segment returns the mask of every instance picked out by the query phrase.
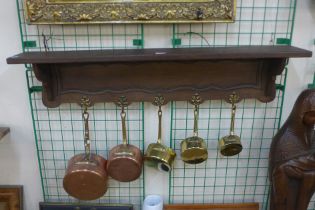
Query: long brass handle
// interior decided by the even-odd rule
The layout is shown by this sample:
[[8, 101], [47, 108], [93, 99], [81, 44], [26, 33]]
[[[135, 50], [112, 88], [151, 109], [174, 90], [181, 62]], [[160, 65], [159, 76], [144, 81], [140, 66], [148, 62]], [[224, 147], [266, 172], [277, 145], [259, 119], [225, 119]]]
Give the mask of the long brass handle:
[[193, 134], [194, 136], [198, 136], [198, 123], [199, 111], [199, 107], [200, 106], [196, 105], [194, 107], [194, 123]]
[[89, 161], [90, 159], [91, 154], [90, 151], [90, 143], [89, 126], [89, 121], [88, 123], [89, 118], [89, 114], [87, 110], [87, 109], [90, 104], [90, 103], [89, 99], [85, 98], [82, 98], [82, 107], [83, 109], [82, 116], [84, 123], [84, 139], [85, 155], [85, 159]]
[[126, 108], [129, 104], [125, 96], [120, 96], [119, 99], [116, 104], [117, 106], [121, 107], [121, 113], [120, 113], [122, 125], [122, 133], [123, 141], [123, 145], [127, 146], [128, 142], [127, 141], [127, 136], [126, 121], [126, 117], [125, 106]]
[[230, 131], [230, 135], [234, 135], [235, 123], [236, 108], [236, 106], [233, 102], [232, 107], [231, 118]]
[[231, 93], [229, 100], [232, 106], [231, 115], [230, 133], [230, 135], [234, 135], [235, 123], [236, 107], [235, 102], [236, 104], [239, 100], [239, 96], [235, 93], [233, 93], [232, 95]]
[[161, 106], [159, 106], [158, 115], [158, 138], [157, 142], [160, 143], [161, 143], [162, 129], [162, 113]]
[[123, 141], [123, 145], [127, 145], [127, 138], [126, 123], [126, 114], [124, 110], [124, 107], [122, 106], [121, 118], [122, 124], [122, 131]]
[[165, 101], [165, 98], [163, 96], [159, 95], [154, 98], [153, 105], [158, 106], [159, 110], [158, 108], [158, 138], [157, 143], [161, 143], [162, 129], [162, 111], [161, 106], [164, 105]]

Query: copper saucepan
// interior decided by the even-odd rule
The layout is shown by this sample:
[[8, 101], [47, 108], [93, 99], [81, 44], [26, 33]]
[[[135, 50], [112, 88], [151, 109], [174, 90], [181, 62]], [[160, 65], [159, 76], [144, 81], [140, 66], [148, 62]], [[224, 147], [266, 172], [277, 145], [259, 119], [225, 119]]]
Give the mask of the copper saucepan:
[[139, 148], [133, 145], [127, 143], [126, 119], [126, 114], [124, 108], [127, 104], [126, 99], [121, 97], [118, 106], [121, 106], [122, 109], [121, 114], [122, 128], [122, 132], [123, 144], [118, 145], [111, 149], [108, 160], [107, 165], [107, 170], [109, 175], [114, 179], [118, 181], [125, 182], [129, 182], [138, 179], [142, 172], [142, 156], [141, 152]]
[[88, 99], [84, 98], [82, 101], [82, 105], [84, 109], [83, 114], [82, 113], [85, 126], [84, 131], [84, 139], [85, 153], [76, 155], [71, 158], [68, 162], [68, 166], [63, 181], [63, 186], [66, 192], [70, 195], [78, 199], [83, 200], [93, 200], [99, 198], [104, 195], [107, 190], [107, 182], [108, 178], [107, 173], [105, 169], [107, 161], [102, 157], [98, 155], [90, 153], [90, 142], [88, 121], [89, 117], [89, 113], [87, 112], [87, 108], [90, 104]]

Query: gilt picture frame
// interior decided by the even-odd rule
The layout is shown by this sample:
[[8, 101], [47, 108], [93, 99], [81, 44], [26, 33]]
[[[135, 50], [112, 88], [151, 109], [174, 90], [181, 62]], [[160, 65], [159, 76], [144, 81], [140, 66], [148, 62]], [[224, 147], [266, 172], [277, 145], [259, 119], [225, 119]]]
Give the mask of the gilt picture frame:
[[26, 19], [28, 24], [86, 24], [117, 23], [189, 23], [212, 22], [235, 22], [236, 0], [24, 0], [25, 6], [25, 11]]
[[19, 185], [0, 185], [0, 210], [23, 210], [23, 187]]

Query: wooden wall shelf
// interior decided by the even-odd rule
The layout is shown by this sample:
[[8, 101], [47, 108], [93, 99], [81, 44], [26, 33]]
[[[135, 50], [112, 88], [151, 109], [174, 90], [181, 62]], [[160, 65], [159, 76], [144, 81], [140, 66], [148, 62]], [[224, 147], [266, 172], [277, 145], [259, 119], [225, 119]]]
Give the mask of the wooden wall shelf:
[[276, 89], [275, 78], [282, 73], [288, 58], [295, 57], [311, 57], [312, 53], [309, 51], [289, 46], [247, 46], [243, 47], [188, 48], [174, 49], [101, 50], [91, 51], [43, 52], [27, 52], [16, 55], [7, 59], [7, 64], [32, 64], [36, 76], [43, 84], [43, 103], [48, 107], [56, 107], [63, 103], [73, 102], [79, 103], [82, 96], [88, 96], [93, 103], [109, 101], [117, 101], [118, 97], [123, 95], [127, 97], [128, 101], [152, 101], [157, 94], [163, 95], [167, 101], [174, 100], [178, 101], [189, 100], [193, 94], [199, 93], [203, 99], [227, 99], [234, 90], [241, 98], [255, 98], [263, 102], [268, 102], [274, 100]]

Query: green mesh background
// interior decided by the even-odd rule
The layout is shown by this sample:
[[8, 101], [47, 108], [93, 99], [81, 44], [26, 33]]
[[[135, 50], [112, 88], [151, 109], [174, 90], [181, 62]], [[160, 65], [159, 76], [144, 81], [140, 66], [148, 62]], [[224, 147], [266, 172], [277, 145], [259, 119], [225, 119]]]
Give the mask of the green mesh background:
[[[170, 177], [170, 203], [230, 203], [259, 202], [261, 205], [261, 209], [268, 209], [269, 183], [267, 175], [268, 173], [268, 162], [269, 148], [272, 138], [276, 132], [279, 122], [281, 111], [282, 92], [277, 90], [277, 97], [272, 103], [264, 103], [254, 100], [244, 100], [237, 104], [237, 109], [235, 125], [235, 133], [241, 137], [243, 148], [242, 152], [238, 156], [228, 157], [221, 156], [218, 150], [218, 140], [224, 136], [229, 135], [231, 109], [231, 105], [223, 101], [206, 101], [200, 106], [199, 123], [199, 136], [205, 139], [208, 146], [208, 152], [209, 156], [206, 162], [196, 165], [185, 164], [181, 161], [176, 161], [174, 170]], [[185, 138], [192, 135], [193, 121], [193, 116], [192, 105], [187, 102], [173, 102], [172, 137], [172, 146], [180, 155], [180, 142]]]
[[[30, 97], [36, 141], [39, 162], [41, 175], [44, 199], [45, 201], [60, 202], [81, 202], [67, 195], [63, 188], [63, 179], [68, 160], [76, 154], [84, 153], [84, 126], [82, 120], [82, 110], [80, 106], [76, 104], [62, 104], [59, 108], [47, 109], [42, 103], [41, 92], [30, 92]], [[89, 120], [91, 147], [92, 152], [107, 157], [110, 149], [117, 145], [122, 143], [122, 137], [120, 113], [121, 109], [113, 103], [98, 103], [88, 110], [90, 115]], [[92, 203], [133, 203], [138, 210], [144, 197], [144, 173], [140, 178], [135, 181], [128, 183], [119, 182], [109, 178], [108, 186], [108, 190], [104, 196]], [[127, 116], [128, 142], [138, 147], [143, 151], [143, 103], [133, 103], [126, 110]], [[28, 70], [27, 75], [29, 88], [34, 87], [38, 82], [34, 78], [32, 71]]]

